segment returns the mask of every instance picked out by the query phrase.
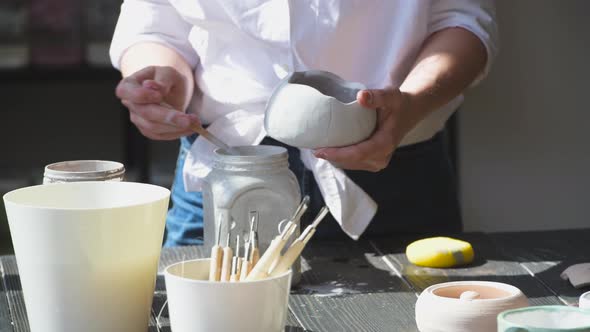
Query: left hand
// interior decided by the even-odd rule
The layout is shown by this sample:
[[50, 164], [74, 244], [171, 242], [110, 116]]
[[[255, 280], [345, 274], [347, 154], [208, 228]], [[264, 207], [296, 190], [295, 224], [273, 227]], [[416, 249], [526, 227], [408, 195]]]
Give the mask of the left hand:
[[387, 167], [395, 150], [403, 138], [418, 122], [414, 113], [411, 108], [410, 96], [395, 88], [384, 88], [386, 89], [363, 90], [356, 95], [360, 104], [368, 108], [377, 109], [377, 126], [372, 135], [366, 140], [354, 145], [338, 148], [322, 148], [314, 151], [315, 156], [335, 163], [341, 168], [353, 170], [363, 170], [377, 172]]

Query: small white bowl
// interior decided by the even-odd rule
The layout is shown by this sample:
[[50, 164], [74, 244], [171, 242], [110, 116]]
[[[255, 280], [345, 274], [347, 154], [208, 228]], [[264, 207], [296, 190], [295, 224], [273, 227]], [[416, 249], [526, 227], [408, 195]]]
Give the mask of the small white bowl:
[[243, 282], [208, 282], [209, 270], [209, 259], [198, 259], [178, 263], [168, 266], [164, 271], [168, 302], [171, 328], [173, 332], [199, 332], [230, 331], [253, 332], [276, 332], [283, 331], [286, 323], [288, 303], [291, 280], [291, 270], [277, 277], [257, 281]]
[[510, 285], [496, 282], [480, 281], [459, 281], [437, 284], [429, 287], [421, 293], [416, 304], [416, 320], [418, 328], [421, 332], [438, 332], [442, 331], [465, 332], [495, 332], [497, 328], [496, 318], [498, 314], [505, 310], [524, 307], [528, 305], [528, 300], [518, 288]]
[[289, 145], [301, 148], [341, 147], [358, 143], [370, 137], [375, 128], [377, 117], [375, 110], [363, 107], [357, 102], [356, 97], [358, 91], [366, 88], [360, 83], [348, 82], [330, 72], [312, 70], [301, 72], [293, 72], [283, 79], [275, 89], [266, 107], [265, 122], [265, 130], [270, 137]]

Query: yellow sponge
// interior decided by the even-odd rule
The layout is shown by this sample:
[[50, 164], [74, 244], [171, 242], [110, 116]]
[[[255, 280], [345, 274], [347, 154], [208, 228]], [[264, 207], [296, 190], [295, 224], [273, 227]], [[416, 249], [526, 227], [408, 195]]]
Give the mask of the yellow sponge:
[[420, 266], [440, 268], [452, 267], [471, 263], [474, 258], [474, 252], [470, 243], [464, 241], [446, 237], [434, 237], [416, 241], [410, 244], [406, 249], [406, 254], [409, 261], [414, 264]]

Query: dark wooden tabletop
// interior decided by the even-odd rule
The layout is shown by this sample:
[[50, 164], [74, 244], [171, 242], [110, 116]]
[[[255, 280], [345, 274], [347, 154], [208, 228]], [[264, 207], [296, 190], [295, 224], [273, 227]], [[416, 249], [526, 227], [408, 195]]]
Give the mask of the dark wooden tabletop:
[[[529, 298], [532, 305], [555, 304], [576, 305], [579, 297], [586, 289], [576, 289], [560, 278], [561, 272], [570, 265], [583, 262], [590, 262], [590, 229], [579, 230], [488, 234], [470, 233], [455, 236], [473, 243], [477, 259], [468, 267], [448, 269], [417, 268], [408, 262], [404, 253], [406, 245], [420, 237], [410, 236], [354, 242], [311, 242], [304, 252], [302, 282], [292, 290], [289, 303], [289, 313], [286, 331], [417, 331], [414, 316], [414, 305], [420, 292], [431, 284], [456, 280], [488, 280], [509, 283], [521, 289]], [[18, 273], [14, 256], [1, 256], [0, 269], [2, 280], [0, 287], [0, 332], [20, 332], [29, 331]], [[166, 294], [163, 276], [158, 274], [149, 332], [170, 331], [167, 311], [165, 306]], [[159, 271], [173, 262], [206, 256], [202, 247], [183, 247], [162, 250]]]

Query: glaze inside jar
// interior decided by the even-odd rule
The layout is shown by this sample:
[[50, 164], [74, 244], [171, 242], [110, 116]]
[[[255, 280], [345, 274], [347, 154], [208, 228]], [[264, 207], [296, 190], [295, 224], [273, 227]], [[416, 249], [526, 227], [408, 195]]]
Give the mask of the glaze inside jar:
[[459, 299], [462, 293], [469, 291], [474, 292], [478, 294], [477, 300], [484, 299], [496, 299], [509, 297], [513, 294], [505, 290], [500, 289], [493, 287], [481, 285], [458, 285], [456, 286], [450, 286], [437, 289], [433, 290], [433, 294], [439, 296], [449, 298]]
[[539, 328], [564, 329], [571, 329], [586, 328], [590, 327], [590, 313], [586, 313], [576, 308], [572, 308], [557, 306], [551, 306], [549, 307], [527, 308], [520, 310], [516, 310], [512, 312], [505, 314], [503, 318], [508, 322], [515, 325], [528, 327]]

